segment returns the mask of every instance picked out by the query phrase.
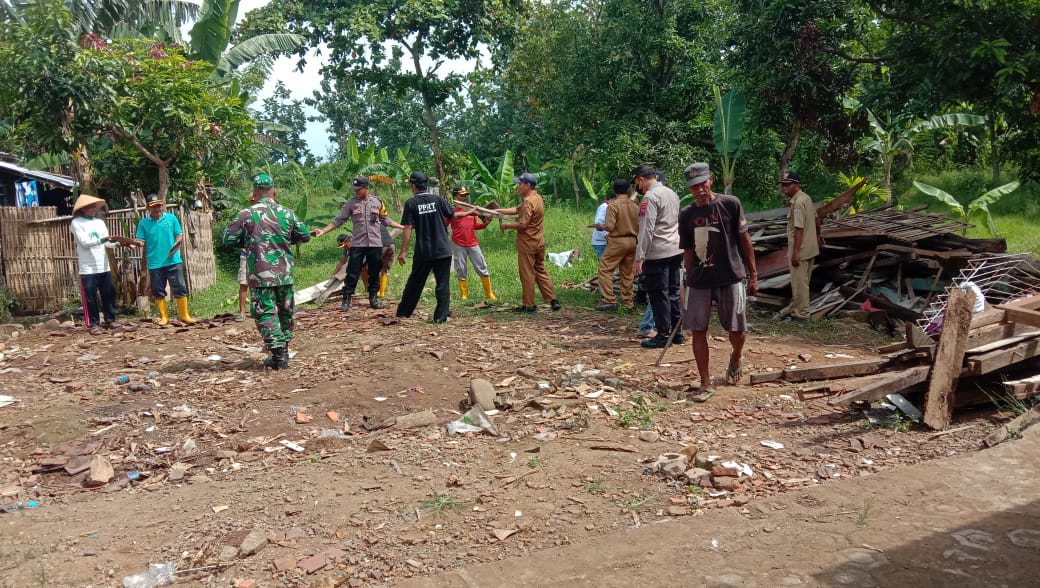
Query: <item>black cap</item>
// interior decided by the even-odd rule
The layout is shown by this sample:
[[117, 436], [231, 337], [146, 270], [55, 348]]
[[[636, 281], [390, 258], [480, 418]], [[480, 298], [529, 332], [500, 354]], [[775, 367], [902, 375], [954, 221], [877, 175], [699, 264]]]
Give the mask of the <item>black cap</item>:
[[630, 187], [630, 183], [629, 180], [623, 178], [619, 178], [614, 180], [613, 187], [613, 194], [624, 194], [628, 192]]
[[367, 176], [356, 176], [352, 181], [351, 185], [353, 190], [358, 190], [367, 187], [371, 184]]
[[153, 193], [146, 196], [146, 205], [149, 207], [154, 206], [158, 206], [164, 204], [163, 200], [157, 193]]
[[345, 248], [345, 242], [351, 239], [351, 233], [342, 233], [337, 236], [337, 242], [339, 248]]
[[415, 171], [411, 173], [408, 182], [418, 188], [422, 189], [427, 187], [429, 180], [428, 176], [424, 173], [420, 171]]
[[632, 170], [631, 174], [633, 178], [646, 177], [654, 177], [656, 171], [651, 163], [645, 162], [640, 164]]
[[468, 189], [463, 185], [456, 185], [452, 191], [453, 196], [464, 196], [468, 197], [469, 193]]
[[798, 173], [792, 172], [788, 172], [780, 182], [780, 184], [789, 184], [796, 183], [800, 184], [800, 177]]

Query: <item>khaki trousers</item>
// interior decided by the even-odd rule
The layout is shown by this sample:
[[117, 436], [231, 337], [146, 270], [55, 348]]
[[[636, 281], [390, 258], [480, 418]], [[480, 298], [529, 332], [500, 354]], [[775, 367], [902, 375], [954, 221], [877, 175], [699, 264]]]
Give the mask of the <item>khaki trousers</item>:
[[814, 267], [815, 257], [807, 259], [802, 259], [797, 267], [789, 266], [790, 279], [792, 292], [791, 305], [791, 316], [802, 319], [809, 319], [810, 289], [810, 279]]
[[602, 304], [616, 304], [616, 298], [613, 286], [613, 274], [616, 268], [620, 276], [621, 297], [623, 306], [627, 308], [633, 307], [633, 278], [632, 269], [636, 248], [636, 237], [610, 237], [599, 263], [598, 272], [598, 279], [602, 296]]
[[518, 263], [519, 273], [522, 289], [522, 304], [526, 307], [535, 307], [535, 299], [534, 286], [537, 285], [545, 302], [556, 299], [554, 287], [550, 277], [545, 267], [545, 249], [543, 245], [537, 252], [530, 253], [518, 250]]

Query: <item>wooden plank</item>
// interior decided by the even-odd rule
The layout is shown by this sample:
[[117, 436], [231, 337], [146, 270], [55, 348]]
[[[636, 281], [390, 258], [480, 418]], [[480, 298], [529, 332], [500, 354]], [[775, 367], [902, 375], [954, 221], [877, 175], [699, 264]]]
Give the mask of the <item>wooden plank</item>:
[[994, 372], [1014, 364], [1040, 355], [1040, 340], [1034, 339], [1007, 349], [996, 350], [969, 358], [969, 363], [972, 375], [982, 375]]
[[1026, 326], [1022, 326], [1011, 323], [996, 323], [998, 324], [989, 325], [970, 331], [968, 341], [968, 353], [976, 352], [975, 348], [990, 344], [1007, 338], [1033, 332], [1036, 330]]
[[1008, 381], [1004, 382], [1004, 385], [1007, 389], [1009, 393], [1018, 396], [1032, 393], [1034, 395], [1040, 394], [1040, 374], [1032, 377], [1020, 380]]
[[903, 341], [879, 347], [876, 352], [880, 355], [885, 355], [901, 351], [907, 350], [912, 348], [907, 341]]
[[985, 438], [983, 443], [988, 447], [992, 447], [1002, 442], [1007, 439], [1020, 435], [1022, 430], [1031, 425], [1040, 422], [1040, 406], [1036, 406], [1028, 411], [1017, 417], [1005, 425], [999, 428]]
[[835, 406], [846, 406], [852, 402], [877, 400], [893, 393], [900, 393], [910, 387], [926, 381], [931, 370], [931, 366], [918, 366], [904, 370], [889, 372], [874, 376], [874, 381], [864, 384], [857, 389], [829, 400], [828, 404]]
[[772, 382], [777, 382], [782, 380], [784, 374], [783, 370], [776, 370], [778, 371], [754, 373], [750, 374], [750, 383], [753, 385]]
[[1024, 334], [1010, 337], [966, 350], [966, 355], [971, 354], [982, 354], [999, 349], [1002, 349], [1014, 344], [1022, 343], [1031, 339], [1040, 338], [1040, 332], [1031, 332]]
[[790, 382], [800, 382], [831, 379], [855, 376], [863, 376], [878, 373], [889, 362], [882, 359], [840, 364], [835, 364], [783, 370], [783, 380]]
[[975, 297], [974, 293], [956, 288], [951, 288], [948, 292], [948, 302], [943, 321], [943, 330], [940, 337], [927, 394], [923, 422], [936, 431], [948, 428], [952, 415], [955, 388], [961, 372]]
[[998, 305], [996, 308], [1004, 310], [1006, 314], [1006, 321], [1030, 326], [1040, 328], [1040, 311], [1013, 307], [1011, 306]]

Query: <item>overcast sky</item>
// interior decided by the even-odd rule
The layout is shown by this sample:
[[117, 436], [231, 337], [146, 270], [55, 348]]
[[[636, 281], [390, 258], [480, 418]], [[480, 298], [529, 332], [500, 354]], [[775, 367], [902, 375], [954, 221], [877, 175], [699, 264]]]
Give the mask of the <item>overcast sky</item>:
[[[309, 59], [305, 70], [301, 72], [295, 70], [297, 59], [284, 57], [275, 61], [272, 75], [265, 87], [258, 95], [256, 106], [259, 107], [262, 100], [271, 96], [277, 81], [281, 80], [287, 87], [293, 99], [300, 100], [313, 96], [313, 92], [320, 87], [320, 74], [321, 60], [314, 58]], [[304, 137], [313, 155], [326, 159], [331, 155], [332, 146], [328, 138], [327, 125], [323, 122], [309, 122]], [[240, 0], [238, 19], [241, 20], [248, 11], [267, 5], [271, 0]], [[317, 116], [317, 110], [304, 106], [307, 116]]]

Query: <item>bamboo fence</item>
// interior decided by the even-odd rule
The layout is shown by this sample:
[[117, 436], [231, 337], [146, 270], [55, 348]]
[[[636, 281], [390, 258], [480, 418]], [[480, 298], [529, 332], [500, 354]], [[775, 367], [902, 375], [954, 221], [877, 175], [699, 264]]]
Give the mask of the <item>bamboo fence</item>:
[[[49, 311], [59, 309], [69, 301], [80, 302], [77, 255], [70, 229], [71, 216], [57, 217], [56, 207], [5, 207], [0, 207], [0, 256], [5, 284], [26, 311]], [[212, 238], [212, 220], [209, 212], [185, 211], [176, 204], [167, 208], [180, 219], [184, 235], [182, 254], [189, 294], [212, 286], [217, 280]], [[139, 295], [147, 295], [147, 271], [141, 256], [141, 249], [122, 247], [108, 250], [110, 264], [121, 301], [131, 305]], [[142, 208], [108, 211], [104, 218], [110, 234], [131, 237], [135, 235], [137, 222], [147, 212]]]

